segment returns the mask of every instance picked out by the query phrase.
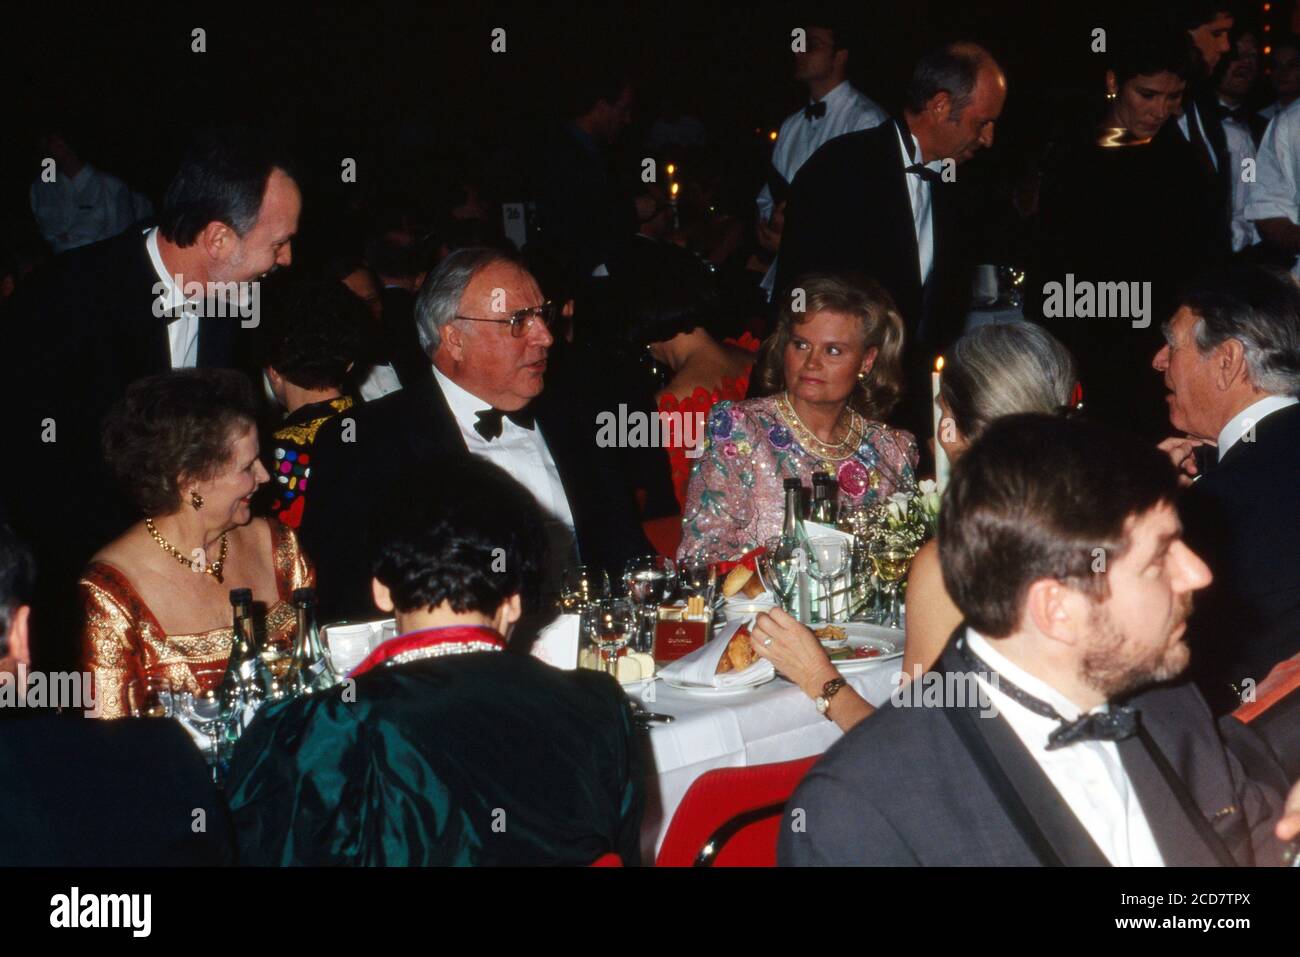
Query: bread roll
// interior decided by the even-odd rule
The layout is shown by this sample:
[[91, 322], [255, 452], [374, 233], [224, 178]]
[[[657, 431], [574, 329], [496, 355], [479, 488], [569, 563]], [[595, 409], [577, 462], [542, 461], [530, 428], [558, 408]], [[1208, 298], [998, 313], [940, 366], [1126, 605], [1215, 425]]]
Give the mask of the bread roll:
[[753, 648], [748, 627], [742, 625], [732, 637], [717, 666], [716, 673], [720, 674], [743, 670], [758, 661], [758, 657]]
[[723, 583], [722, 589], [723, 595], [727, 598], [733, 597], [744, 589], [752, 579], [757, 581], [757, 577], [753, 571], [743, 565], [738, 565], [728, 573]]

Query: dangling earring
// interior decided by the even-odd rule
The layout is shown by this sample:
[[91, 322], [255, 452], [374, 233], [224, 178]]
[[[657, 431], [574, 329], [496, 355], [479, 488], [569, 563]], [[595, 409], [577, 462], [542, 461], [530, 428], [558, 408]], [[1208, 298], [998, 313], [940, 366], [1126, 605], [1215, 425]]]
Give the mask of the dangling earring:
[[191, 491], [190, 502], [194, 510], [198, 511], [204, 505], [204, 498], [196, 491]]
[[1114, 101], [1117, 97], [1117, 89], [1113, 81], [1108, 81], [1105, 95], [1106, 101]]

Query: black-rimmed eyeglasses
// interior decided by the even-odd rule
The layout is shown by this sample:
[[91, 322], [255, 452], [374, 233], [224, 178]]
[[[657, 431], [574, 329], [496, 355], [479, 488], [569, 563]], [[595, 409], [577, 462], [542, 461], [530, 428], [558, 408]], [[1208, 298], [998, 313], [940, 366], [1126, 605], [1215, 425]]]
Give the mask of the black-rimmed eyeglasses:
[[560, 306], [553, 302], [548, 301], [539, 306], [521, 309], [513, 313], [507, 318], [497, 319], [457, 315], [453, 318], [462, 320], [510, 325], [510, 335], [516, 338], [522, 337], [530, 331], [534, 321], [540, 321], [549, 330], [554, 327], [560, 314]]

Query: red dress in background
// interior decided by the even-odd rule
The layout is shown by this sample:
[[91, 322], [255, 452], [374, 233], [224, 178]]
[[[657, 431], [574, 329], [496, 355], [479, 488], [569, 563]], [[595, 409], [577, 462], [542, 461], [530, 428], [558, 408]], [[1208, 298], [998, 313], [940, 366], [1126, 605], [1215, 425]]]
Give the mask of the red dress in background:
[[[752, 368], [736, 378], [723, 377], [718, 388], [711, 392], [702, 387], [697, 387], [692, 394], [680, 401], [670, 393], [661, 393], [658, 399], [658, 408], [667, 438], [665, 443], [670, 465], [672, 483], [679, 506], [684, 507], [691, 471], [697, 459], [688, 457], [687, 450], [703, 446], [704, 430], [710, 410], [719, 400], [740, 401], [746, 397]], [[723, 342], [756, 354], [762, 343], [746, 330], [738, 339], [727, 339]], [[684, 425], [693, 416], [695, 425]]]

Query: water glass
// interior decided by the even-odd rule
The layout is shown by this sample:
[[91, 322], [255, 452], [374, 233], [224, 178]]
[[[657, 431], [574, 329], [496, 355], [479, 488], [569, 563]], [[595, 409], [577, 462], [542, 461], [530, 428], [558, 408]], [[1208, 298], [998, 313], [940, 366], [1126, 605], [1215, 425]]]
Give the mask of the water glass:
[[617, 679], [618, 656], [632, 638], [636, 630], [638, 616], [632, 604], [626, 599], [604, 598], [593, 600], [582, 609], [580, 621], [580, 648], [590, 649], [611, 675]]
[[649, 652], [653, 643], [653, 637], [658, 607], [671, 595], [677, 576], [677, 570], [674, 562], [667, 557], [655, 555], [634, 559], [628, 562], [624, 572], [623, 581], [628, 599], [638, 613], [639, 625], [634, 646], [638, 651]]

